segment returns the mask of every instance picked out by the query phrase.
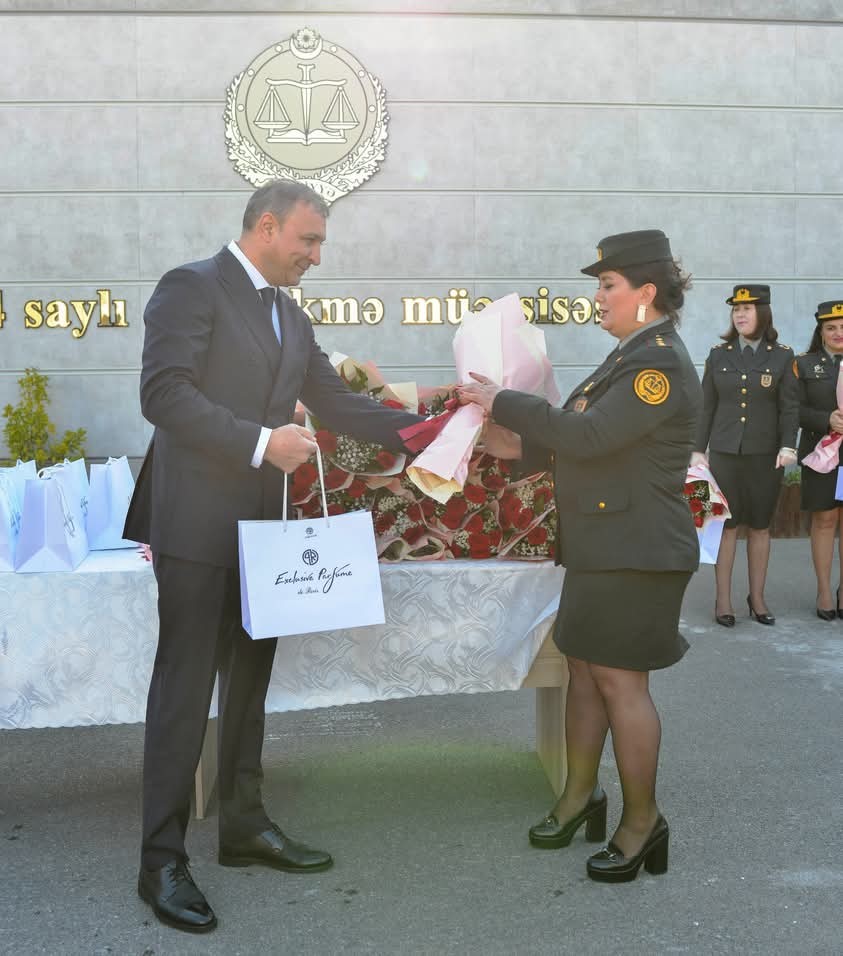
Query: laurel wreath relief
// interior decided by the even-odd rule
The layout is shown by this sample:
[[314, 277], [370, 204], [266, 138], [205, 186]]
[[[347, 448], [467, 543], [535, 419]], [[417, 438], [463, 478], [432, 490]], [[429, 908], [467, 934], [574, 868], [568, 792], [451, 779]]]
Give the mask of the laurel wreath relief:
[[375, 89], [376, 115], [372, 135], [336, 165], [319, 170], [316, 179], [312, 173], [307, 175], [275, 161], [241, 133], [236, 117], [236, 103], [238, 90], [244, 76], [244, 70], [232, 82], [228, 88], [223, 116], [228, 155], [236, 171], [254, 186], [259, 187], [271, 179], [289, 179], [309, 185], [329, 203], [354, 189], [372, 176], [385, 156], [385, 146], [388, 136], [385, 92], [379, 80], [370, 73], [366, 74]]

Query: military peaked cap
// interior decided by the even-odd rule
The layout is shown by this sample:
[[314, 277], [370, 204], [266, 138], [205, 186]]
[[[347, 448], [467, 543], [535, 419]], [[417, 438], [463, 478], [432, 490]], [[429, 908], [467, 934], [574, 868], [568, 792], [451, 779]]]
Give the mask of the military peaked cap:
[[613, 271], [627, 267], [662, 261], [672, 261], [672, 255], [668, 239], [661, 230], [643, 230], [619, 234], [603, 238], [599, 243], [597, 250], [598, 261], [580, 270], [586, 275], [598, 276], [602, 272]]
[[759, 284], [741, 284], [734, 287], [732, 296], [725, 300], [727, 304], [732, 305], [740, 304], [769, 305], [771, 300], [770, 295], [770, 289], [769, 285]]
[[843, 300], [834, 300], [825, 302], [819, 304], [815, 316], [818, 323], [829, 319], [843, 319]]

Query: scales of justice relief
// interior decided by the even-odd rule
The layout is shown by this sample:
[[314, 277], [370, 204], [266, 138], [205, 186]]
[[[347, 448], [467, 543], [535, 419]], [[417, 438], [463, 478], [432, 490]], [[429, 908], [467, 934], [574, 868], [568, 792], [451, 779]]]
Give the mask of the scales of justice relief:
[[237, 171], [255, 187], [275, 178], [292, 179], [309, 185], [329, 203], [351, 191], [375, 173], [384, 157], [388, 119], [385, 94], [381, 83], [344, 49], [323, 39], [316, 31], [306, 27], [292, 34], [289, 39], [265, 50], [229, 85], [224, 116], [228, 153]]

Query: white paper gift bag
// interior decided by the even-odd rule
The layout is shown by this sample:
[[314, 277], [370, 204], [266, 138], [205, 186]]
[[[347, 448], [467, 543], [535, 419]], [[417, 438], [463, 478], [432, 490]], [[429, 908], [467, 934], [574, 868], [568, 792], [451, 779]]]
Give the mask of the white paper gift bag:
[[89, 548], [81, 504], [77, 496], [78, 486], [72, 470], [54, 467], [42, 470], [37, 478], [26, 481], [20, 528], [15, 557], [15, 570], [22, 573], [68, 571], [74, 570], [88, 554]]
[[15, 550], [19, 534], [25, 483], [27, 479], [37, 477], [35, 461], [23, 462], [19, 460], [15, 466], [0, 468], [0, 571], [14, 571]]
[[135, 547], [137, 543], [123, 538], [122, 533], [129, 505], [134, 489], [134, 483], [127, 457], [110, 458], [103, 464], [91, 464], [90, 469], [90, 486], [86, 527], [91, 550], [106, 550]]
[[[317, 453], [324, 517], [296, 520], [239, 522], [239, 547], [242, 619], [245, 630], [255, 639], [377, 624], [385, 621], [381, 581], [371, 515], [367, 510], [332, 516], [327, 514], [321, 456]], [[284, 516], [287, 512], [287, 475], [284, 477]]]
[[82, 516], [83, 522], [86, 528], [90, 491], [84, 458], [71, 461], [66, 459], [62, 462], [57, 463], [49, 468], [50, 472], [62, 473], [63, 486], [66, 492], [73, 499], [74, 509], [76, 501]]

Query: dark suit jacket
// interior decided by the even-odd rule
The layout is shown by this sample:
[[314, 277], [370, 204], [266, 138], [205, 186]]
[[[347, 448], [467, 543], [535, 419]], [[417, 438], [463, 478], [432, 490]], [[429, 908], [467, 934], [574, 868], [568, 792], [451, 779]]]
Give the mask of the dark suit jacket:
[[699, 551], [694, 524], [683, 492], [701, 401], [700, 383], [690, 357], [670, 321], [643, 332], [620, 350], [615, 349], [599, 367], [572, 392], [561, 410], [534, 396], [504, 389], [496, 397], [492, 412], [495, 421], [519, 433], [524, 438], [527, 468], [538, 465], [537, 449], [552, 450], [555, 461], [555, 493], [559, 519], [557, 562], [574, 571], [633, 569], [649, 571], [693, 571], [698, 567]]
[[214, 257], [177, 268], [161, 278], [144, 312], [145, 334], [140, 391], [143, 415], [156, 426], [125, 523], [128, 538], [149, 543], [154, 552], [225, 567], [238, 566], [237, 520], [280, 518], [282, 509], [283, 474], [266, 462], [257, 470], [250, 465], [262, 426], [277, 427], [291, 422], [298, 398], [329, 428], [393, 448], [403, 448], [397, 430], [421, 420], [418, 416], [392, 410], [347, 389], [317, 344], [308, 316], [291, 301], [280, 314], [283, 348], [279, 347], [269, 319], [249, 276], [226, 247]]
[[793, 370], [793, 352], [789, 347], [776, 343], [761, 342], [749, 363], [745, 365], [739, 342], [715, 345], [706, 361], [702, 383], [703, 393], [703, 410], [696, 438], [695, 448], [703, 453], [708, 447], [711, 451], [733, 454], [774, 454], [782, 447], [795, 448], [799, 411], [796, 379]]
[[798, 382], [799, 406], [799, 420], [802, 429], [798, 449], [799, 461], [814, 449], [818, 441], [830, 433], [830, 413], [837, 408], [835, 364], [823, 349], [817, 352], [808, 352], [798, 356], [794, 364]]

